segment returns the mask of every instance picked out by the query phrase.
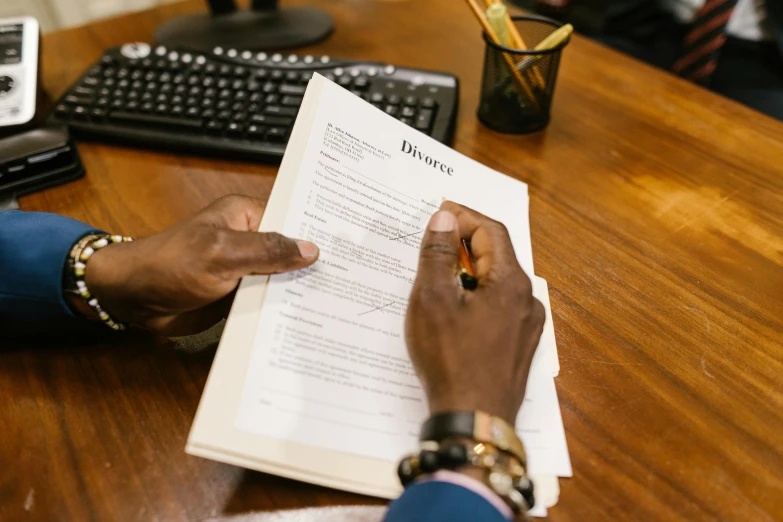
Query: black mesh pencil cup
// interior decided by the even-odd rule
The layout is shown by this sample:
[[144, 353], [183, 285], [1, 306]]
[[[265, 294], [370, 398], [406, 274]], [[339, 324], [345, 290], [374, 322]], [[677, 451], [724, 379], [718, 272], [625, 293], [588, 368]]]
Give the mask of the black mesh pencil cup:
[[570, 37], [550, 49], [534, 50], [538, 45], [563, 24], [544, 17], [528, 16], [516, 16], [511, 18], [528, 49], [522, 50], [496, 45], [485, 32], [486, 52], [478, 117], [483, 124], [492, 129], [504, 133], [519, 134], [537, 131], [544, 128], [549, 122], [551, 105], [562, 51], [569, 41]]

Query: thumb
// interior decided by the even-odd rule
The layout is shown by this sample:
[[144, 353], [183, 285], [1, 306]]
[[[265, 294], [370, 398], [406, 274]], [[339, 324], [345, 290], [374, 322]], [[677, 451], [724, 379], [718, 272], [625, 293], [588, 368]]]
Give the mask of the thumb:
[[237, 277], [253, 274], [271, 274], [288, 272], [307, 267], [315, 262], [319, 255], [319, 249], [314, 243], [300, 240], [294, 240], [277, 233], [244, 232], [231, 230], [225, 230], [223, 260], [227, 269], [238, 272]]
[[456, 277], [456, 269], [458, 262], [460, 239], [456, 217], [450, 212], [441, 210], [435, 213], [430, 220], [422, 241], [416, 285], [420, 287], [457, 289]]

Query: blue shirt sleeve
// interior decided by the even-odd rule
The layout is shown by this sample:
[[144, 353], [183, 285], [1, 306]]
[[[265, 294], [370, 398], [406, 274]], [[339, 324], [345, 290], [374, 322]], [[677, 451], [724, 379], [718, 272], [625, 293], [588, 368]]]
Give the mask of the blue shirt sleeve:
[[2, 211], [0, 215], [0, 339], [6, 335], [32, 332], [44, 334], [61, 330], [82, 323], [71, 312], [63, 296], [62, 287], [63, 271], [70, 249], [82, 237], [97, 230], [87, 225], [69, 218], [53, 214], [15, 211]]
[[434, 481], [417, 484], [410, 487], [395, 501], [390, 506], [383, 522], [508, 522], [507, 518], [502, 515], [492, 504], [480, 495], [462, 486], [445, 482]]

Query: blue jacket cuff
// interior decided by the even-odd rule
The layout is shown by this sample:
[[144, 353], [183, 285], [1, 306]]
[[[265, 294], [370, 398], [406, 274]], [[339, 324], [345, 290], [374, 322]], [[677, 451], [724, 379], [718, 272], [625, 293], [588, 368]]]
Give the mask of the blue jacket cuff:
[[42, 333], [49, 329], [57, 328], [76, 320], [65, 301], [62, 288], [64, 267], [70, 250], [77, 241], [87, 234], [97, 232], [94, 228], [69, 218], [53, 214], [15, 211], [0, 212], [0, 324], [6, 332], [24, 332], [33, 330]]
[[411, 486], [395, 501], [390, 506], [383, 521], [388, 522], [508, 522], [507, 518], [502, 515], [492, 504], [479, 494], [461, 486], [445, 482], [426, 482]]

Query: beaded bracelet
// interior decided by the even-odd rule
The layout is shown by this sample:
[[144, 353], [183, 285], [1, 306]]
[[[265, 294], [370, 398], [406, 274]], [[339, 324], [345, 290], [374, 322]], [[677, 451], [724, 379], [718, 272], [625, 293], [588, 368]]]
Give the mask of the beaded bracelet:
[[73, 247], [70, 254], [68, 264], [69, 272], [66, 284], [66, 291], [80, 297], [98, 319], [111, 329], [117, 331], [125, 330], [127, 325], [112, 318], [100, 305], [96, 297], [90, 292], [84, 279], [88, 262], [95, 252], [111, 244], [131, 242], [132, 238], [118, 235], [94, 234], [84, 238]]
[[462, 438], [458, 439], [449, 439], [439, 442], [429, 440], [422, 442], [420, 452], [403, 458], [398, 467], [398, 475], [404, 488], [423, 475], [433, 473], [441, 469], [455, 470], [467, 466], [471, 466], [485, 470], [490, 487], [509, 507], [520, 519], [525, 519], [527, 511], [535, 505], [534, 488], [532, 481], [528, 478], [525, 468], [516, 457], [489, 444]]

